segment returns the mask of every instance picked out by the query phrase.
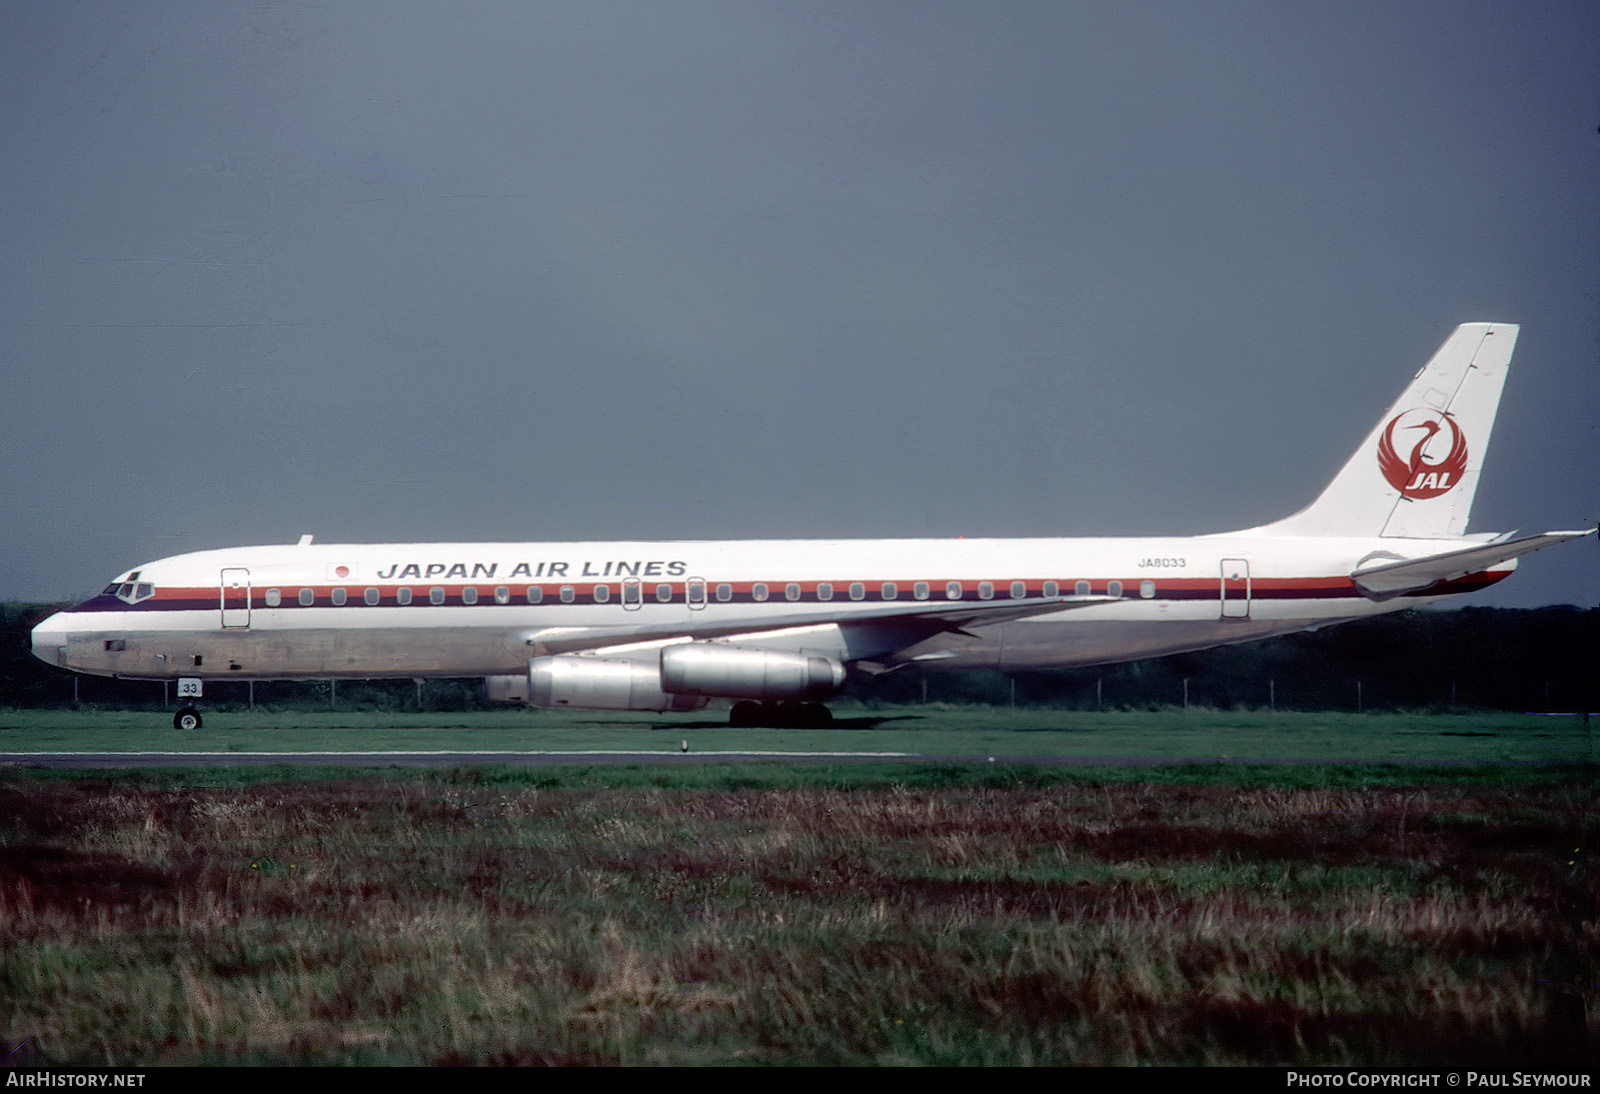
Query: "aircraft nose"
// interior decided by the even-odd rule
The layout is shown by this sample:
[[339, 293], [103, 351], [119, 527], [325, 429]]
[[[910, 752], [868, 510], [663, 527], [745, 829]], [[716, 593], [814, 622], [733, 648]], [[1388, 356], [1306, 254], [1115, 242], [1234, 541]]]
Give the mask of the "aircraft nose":
[[31, 651], [35, 657], [51, 665], [62, 666], [61, 649], [67, 645], [65, 620], [62, 613], [55, 613], [37, 625], [31, 632]]

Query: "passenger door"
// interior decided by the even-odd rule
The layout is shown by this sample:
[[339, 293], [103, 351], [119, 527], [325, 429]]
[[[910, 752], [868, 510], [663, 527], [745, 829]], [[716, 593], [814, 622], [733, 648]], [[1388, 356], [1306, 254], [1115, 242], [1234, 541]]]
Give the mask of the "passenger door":
[[1221, 618], [1232, 618], [1249, 619], [1251, 590], [1248, 561], [1243, 559], [1223, 559], [1221, 563]]
[[221, 626], [225, 629], [247, 629], [250, 624], [251, 592], [249, 571], [245, 568], [223, 568], [220, 577], [220, 592]]

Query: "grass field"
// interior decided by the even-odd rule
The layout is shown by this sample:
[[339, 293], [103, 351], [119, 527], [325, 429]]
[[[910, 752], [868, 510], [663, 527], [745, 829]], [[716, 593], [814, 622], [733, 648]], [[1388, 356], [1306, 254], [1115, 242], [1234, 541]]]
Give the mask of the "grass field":
[[[1226, 740], [1281, 757], [1324, 747], [1328, 736], [1433, 766], [1333, 764], [1046, 768], [1012, 764], [799, 764], [352, 770], [227, 768], [118, 774], [0, 770], [0, 1035], [14, 1062], [124, 1065], [246, 1063], [1344, 1064], [1591, 1068], [1600, 1061], [1600, 888], [1593, 778], [1586, 766], [1539, 766], [1582, 734], [1574, 719], [1138, 714], [920, 711], [921, 724], [953, 741], [990, 740], [992, 751], [1208, 755], [1196, 742]], [[453, 716], [458, 725], [383, 729], [354, 714], [284, 730], [261, 712], [208, 720], [214, 747], [284, 745], [297, 733], [438, 746], [438, 736], [581, 740], [750, 737], [773, 740], [918, 738], [902, 721], [831, 732], [692, 730], [660, 720]], [[148, 748], [149, 715], [66, 714], [21, 724], [0, 712], [8, 750], [20, 735]]]
[[1597, 1058], [1595, 891], [1588, 869], [1595, 826], [1581, 779], [1529, 773], [1496, 783], [1244, 788], [1157, 772], [1154, 782], [984, 767], [927, 769], [905, 783], [881, 776], [844, 787], [789, 784], [777, 769], [752, 788], [720, 771], [672, 772], [676, 788], [605, 787], [605, 773], [501, 769], [208, 786], [152, 777], [11, 779], [0, 785], [0, 1025], [30, 1062], [136, 1065], [172, 1063], [1249, 1063], [1592, 1066]]
[[203, 730], [180, 733], [161, 712], [0, 710], [0, 752], [65, 751], [545, 750], [616, 749], [675, 752], [686, 739], [692, 751], [783, 750], [1015, 756], [1028, 755], [1333, 760], [1457, 763], [1574, 763], [1589, 757], [1589, 731], [1581, 718], [1509, 714], [1283, 713], [1185, 710], [1093, 712], [994, 708], [890, 707], [877, 710], [840, 707], [838, 728], [823, 730], [730, 729], [718, 713], [678, 716], [597, 712], [500, 711], [433, 714], [366, 712], [208, 712]]

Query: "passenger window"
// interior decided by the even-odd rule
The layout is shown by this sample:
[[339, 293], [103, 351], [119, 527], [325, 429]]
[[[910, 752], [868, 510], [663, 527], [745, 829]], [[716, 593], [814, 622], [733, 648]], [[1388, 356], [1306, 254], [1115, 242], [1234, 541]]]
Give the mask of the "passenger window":
[[1026, 597], [1027, 590], [1025, 582], [1021, 581], [1013, 581], [1010, 586], [1010, 594], [1013, 599], [1021, 599]]
[[715, 589], [716, 599], [720, 602], [727, 602], [732, 600], [733, 596], [733, 592], [730, 584], [726, 583], [719, 583]]
[[[656, 586], [655, 595], [658, 602], [663, 603], [670, 603], [672, 599], [672, 588], [670, 584], [663, 583]], [[728, 585], [720, 585], [718, 589], [718, 600], [726, 600], [730, 597], [724, 594], [728, 589]]]
[[501, 586], [494, 589], [494, 599], [495, 603], [503, 605], [509, 603], [510, 597], [510, 592], [508, 587]]
[[609, 601], [610, 597], [610, 590], [608, 585], [595, 585], [593, 591], [593, 599], [595, 603], [605, 603]]
[[561, 585], [559, 592], [559, 598], [562, 603], [573, 603], [575, 599], [575, 591], [573, 586], [569, 585]]
[[706, 604], [706, 588], [705, 581], [700, 578], [691, 578], [686, 583], [686, 601], [690, 608], [697, 610]]
[[266, 605], [270, 607], [278, 607], [281, 603], [281, 593], [279, 589], [275, 588], [271, 588], [266, 591], [264, 598]]
[[757, 583], [752, 586], [752, 600], [759, 602], [763, 602], [768, 599], [768, 586], [764, 583]]
[[404, 606], [412, 603], [413, 595], [412, 589], [408, 587], [401, 587], [396, 590], [396, 600], [397, 604]]
[[883, 582], [880, 588], [880, 592], [882, 600], [896, 600], [898, 593], [897, 584], [893, 582]]
[[314, 590], [310, 588], [303, 588], [299, 591], [298, 598], [299, 603], [303, 606], [309, 606], [314, 604], [315, 598]]
[[461, 595], [461, 602], [468, 605], [475, 604], [478, 599], [478, 590], [474, 587], [467, 587], [462, 590]]
[[788, 601], [796, 601], [800, 599], [801, 593], [801, 586], [796, 583], [788, 583], [785, 587], [785, 596]]
[[1139, 591], [1140, 598], [1149, 599], [1154, 598], [1155, 592], [1155, 586], [1153, 581], [1147, 579], [1140, 582]]
[[442, 605], [445, 601], [445, 590], [441, 587], [431, 587], [429, 593], [429, 603], [435, 605]]
[[1122, 594], [1122, 583], [1119, 581], [1111, 581], [1108, 585], [1107, 592], [1109, 596], [1120, 598]]
[[643, 594], [641, 585], [636, 579], [623, 582], [622, 589], [622, 601], [625, 606], [637, 606], [642, 604]]
[[916, 582], [913, 588], [913, 594], [916, 600], [924, 600], [928, 599], [930, 587], [927, 582]]
[[865, 594], [865, 588], [863, 583], [859, 582], [850, 583], [849, 590], [849, 596], [851, 600], [856, 601], [864, 600]]
[[1085, 580], [1078, 580], [1075, 585], [1075, 595], [1080, 596], [1086, 596], [1090, 594], [1090, 583]]
[[381, 597], [380, 591], [376, 588], [368, 588], [364, 592], [363, 597], [365, 605], [374, 606], [379, 604]]
[[526, 589], [525, 598], [529, 604], [539, 604], [542, 600], [542, 586], [532, 585]]
[[979, 598], [983, 600], [988, 600], [993, 598], [994, 592], [994, 586], [992, 582], [979, 582], [978, 591]]
[[334, 606], [343, 606], [347, 601], [347, 596], [345, 588], [334, 588], [331, 593], [331, 601]]
[[945, 593], [948, 600], [959, 600], [963, 598], [963, 587], [960, 582], [952, 581], [947, 583]]
[[833, 585], [828, 582], [822, 582], [817, 585], [816, 593], [818, 601], [830, 601], [833, 597]]

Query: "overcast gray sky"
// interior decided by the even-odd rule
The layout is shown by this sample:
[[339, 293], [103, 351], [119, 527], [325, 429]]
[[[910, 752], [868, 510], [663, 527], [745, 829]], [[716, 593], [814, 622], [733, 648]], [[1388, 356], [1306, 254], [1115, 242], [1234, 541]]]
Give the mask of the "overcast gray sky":
[[[92, 592], [127, 566], [183, 551], [256, 542], [367, 541], [1195, 534], [1265, 523], [1308, 503], [1457, 322], [1489, 319], [1523, 324], [1471, 530], [1582, 528], [1600, 517], [1600, 8], [1593, 3], [703, 2], [140, 4], [11, 0], [0, 7], [0, 429], [1, 599], [55, 600]], [[1600, 550], [1591, 540], [1527, 559], [1516, 578], [1467, 602], [1522, 606], [1600, 601]]]

